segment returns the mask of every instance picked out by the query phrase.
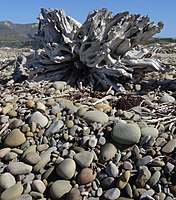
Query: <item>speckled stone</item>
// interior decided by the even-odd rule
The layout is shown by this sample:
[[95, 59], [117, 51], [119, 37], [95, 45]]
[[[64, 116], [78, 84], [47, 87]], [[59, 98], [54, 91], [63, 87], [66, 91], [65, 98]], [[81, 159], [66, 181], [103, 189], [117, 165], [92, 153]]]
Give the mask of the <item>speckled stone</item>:
[[176, 185], [174, 185], [170, 187], [170, 190], [173, 195], [176, 196]]

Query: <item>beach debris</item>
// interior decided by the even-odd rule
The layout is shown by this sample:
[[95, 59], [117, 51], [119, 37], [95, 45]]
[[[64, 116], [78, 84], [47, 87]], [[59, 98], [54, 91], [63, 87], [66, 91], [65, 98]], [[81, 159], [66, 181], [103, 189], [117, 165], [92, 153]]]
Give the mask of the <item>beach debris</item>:
[[129, 12], [125, 12], [114, 15], [105, 8], [96, 10], [89, 14], [83, 25], [71, 17], [66, 15], [65, 10], [42, 9], [39, 18], [38, 32], [34, 37], [34, 48], [35, 50], [34, 57], [26, 63], [29, 69], [29, 80], [39, 81], [43, 80], [50, 81], [62, 80], [73, 86], [81, 83], [97, 90], [107, 90], [111, 87], [116, 91], [123, 93], [125, 93], [124, 83], [128, 82], [133, 80], [133, 74], [139, 74], [141, 75], [153, 71], [164, 71], [168, 68], [164, 64], [155, 58], [149, 58], [150, 52], [146, 49], [139, 49], [138, 45], [162, 30], [163, 26], [163, 22], [160, 22], [156, 25], [150, 21], [149, 17], [138, 14], [129, 14]]

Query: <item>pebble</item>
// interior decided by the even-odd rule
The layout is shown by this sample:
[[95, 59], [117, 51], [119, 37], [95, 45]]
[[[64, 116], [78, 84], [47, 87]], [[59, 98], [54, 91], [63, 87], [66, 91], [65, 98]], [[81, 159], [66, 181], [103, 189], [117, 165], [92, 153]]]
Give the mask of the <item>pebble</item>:
[[165, 173], [168, 174], [169, 174], [174, 170], [175, 166], [176, 165], [171, 164], [173, 163], [167, 162], [164, 168]]
[[0, 124], [4, 124], [8, 122], [9, 120], [9, 116], [4, 115], [6, 116], [1, 116], [0, 119]]
[[37, 151], [42, 152], [48, 149], [49, 147], [49, 145], [47, 144], [42, 144], [37, 146]]
[[89, 167], [93, 160], [94, 155], [93, 154], [93, 153], [88, 151], [84, 151], [79, 153], [78, 153], [73, 156], [73, 157], [76, 162], [77, 163], [83, 168]]
[[55, 81], [54, 84], [53, 82], [51, 86], [55, 88], [57, 90], [63, 90], [67, 84], [66, 82], [62, 81]]
[[34, 107], [35, 103], [33, 100], [28, 100], [26, 103], [26, 107], [30, 109], [33, 107]]
[[144, 199], [148, 197], [152, 197], [154, 194], [155, 193], [153, 189], [151, 189], [146, 191], [141, 195], [140, 199]]
[[9, 127], [11, 130], [17, 128], [21, 126], [22, 122], [22, 120], [18, 119], [14, 119], [9, 125]]
[[82, 200], [82, 197], [80, 193], [79, 189], [75, 188], [72, 188], [68, 194], [66, 198], [66, 200]]
[[42, 128], [44, 128], [48, 123], [48, 118], [41, 113], [42, 112], [37, 111], [36, 112], [32, 114], [29, 120], [29, 123], [32, 123], [33, 122], [37, 124]]
[[136, 181], [136, 185], [139, 187], [144, 187], [147, 182], [150, 178], [151, 177], [151, 173], [147, 167], [145, 166], [140, 166], [138, 171], [138, 175]]
[[62, 197], [69, 192], [70, 192], [70, 191], [72, 187], [70, 183], [70, 181], [64, 180], [59, 180], [55, 181], [52, 185], [51, 184], [50, 191], [52, 198], [57, 199], [61, 198]]
[[94, 107], [99, 110], [106, 111], [104, 112], [108, 112], [113, 108], [107, 104], [103, 103], [99, 103], [94, 106]]
[[125, 118], [126, 119], [131, 119], [133, 117], [133, 113], [131, 112], [125, 111], [124, 110], [123, 115]]
[[26, 141], [26, 137], [25, 136], [20, 130], [21, 129], [13, 129], [6, 137], [4, 141], [4, 145], [7, 147], [17, 147], [21, 145]]
[[55, 115], [60, 112], [60, 107], [58, 103], [54, 102], [52, 105], [51, 114], [54, 114]]
[[155, 186], [160, 179], [161, 175], [161, 172], [159, 171], [155, 171], [152, 175], [147, 183], [148, 184], [149, 184], [151, 188]]
[[41, 112], [45, 112], [46, 108], [46, 106], [41, 102], [37, 102], [36, 105], [36, 110], [40, 111]]
[[86, 110], [86, 109], [82, 107], [78, 109], [77, 113], [79, 117], [81, 117], [85, 114]]
[[160, 99], [159, 101], [163, 103], [174, 103], [175, 102], [175, 98], [173, 96], [166, 94], [167, 95], [163, 95]]
[[96, 147], [98, 140], [95, 136], [91, 136], [91, 137], [88, 141], [88, 143], [89, 147], [94, 148]]
[[137, 161], [136, 166], [139, 166], [137, 167], [142, 166], [149, 164], [151, 161], [152, 163], [153, 158], [149, 155], [143, 157]]
[[[24, 194], [20, 196], [15, 199], [16, 200], [32, 200], [32, 196], [28, 194]], [[43, 200], [44, 200], [44, 199], [43, 198]]]
[[84, 168], [84, 170], [83, 168], [79, 174], [78, 179], [78, 183], [82, 185], [84, 185], [92, 182], [96, 177], [96, 171], [95, 173], [92, 169], [88, 168]]
[[22, 157], [23, 160], [24, 158], [27, 154], [32, 152], [36, 152], [36, 145], [32, 145], [28, 147], [27, 147], [24, 152], [23, 152], [21, 157]]
[[133, 169], [133, 165], [128, 161], [124, 161], [123, 166], [124, 169], [127, 170], [132, 170]]
[[0, 158], [6, 157], [4, 156], [7, 155], [11, 150], [11, 148], [7, 147], [6, 148], [0, 149]]
[[111, 143], [107, 143], [101, 147], [100, 154], [100, 161], [105, 162], [106, 162], [113, 158], [117, 152], [117, 151], [116, 147], [112, 144]]
[[125, 187], [125, 192], [127, 195], [127, 196], [132, 198], [133, 196], [133, 191], [132, 187], [128, 182]]
[[98, 144], [102, 146], [103, 145], [106, 143], [106, 138], [102, 136], [98, 139]]
[[60, 130], [64, 125], [63, 121], [61, 120], [55, 119], [53, 122], [46, 131], [45, 134], [45, 136], [49, 137], [49, 136], [58, 132], [59, 130], [60, 132]]
[[112, 188], [108, 190], [107, 190], [104, 195], [104, 197], [108, 200], [115, 200], [119, 197], [121, 193], [119, 189], [117, 188]]
[[173, 195], [176, 196], [176, 185], [174, 185], [170, 187], [170, 190]]
[[105, 176], [107, 177], [102, 180], [101, 181], [101, 186], [103, 190], [105, 190], [109, 189], [113, 187], [115, 187], [116, 183], [114, 178], [113, 177], [109, 177]]
[[7, 189], [16, 184], [16, 181], [14, 176], [7, 172], [6, 172], [0, 175], [0, 191], [3, 190], [3, 191]]
[[51, 153], [56, 150], [56, 147], [50, 147], [50, 148], [45, 151], [45, 152], [40, 155], [41, 159], [35, 166], [34, 164], [33, 170], [37, 172], [38, 171], [44, 167], [48, 162], [50, 162]]
[[10, 161], [18, 157], [18, 154], [14, 152], [10, 152], [6, 154], [4, 158], [5, 161]]
[[119, 190], [120, 188], [120, 190], [124, 189], [127, 184], [129, 180], [131, 175], [130, 171], [127, 171], [123, 172], [123, 173], [119, 178], [117, 181], [117, 184], [116, 184]]
[[117, 166], [111, 161], [110, 161], [107, 166], [105, 170], [106, 174], [109, 176], [111, 176], [115, 178], [118, 176], [119, 171]]
[[97, 122], [102, 124], [107, 123], [109, 119], [108, 120], [108, 115], [105, 113], [101, 111], [86, 111], [83, 116], [84, 119], [91, 122]]
[[74, 176], [76, 169], [76, 165], [74, 160], [69, 158], [67, 158], [60, 163], [59, 164], [56, 168], [56, 173], [63, 179], [69, 180], [70, 179]]
[[22, 194], [23, 190], [23, 185], [20, 183], [18, 183], [14, 185], [5, 190], [1, 195], [1, 200], [12, 200], [17, 198]]
[[13, 105], [9, 103], [8, 102], [6, 106], [2, 108], [2, 114], [6, 115], [13, 107]]
[[7, 166], [7, 171], [11, 173], [13, 175], [21, 175], [29, 173], [32, 171], [32, 166], [29, 165], [22, 162], [10, 162]]
[[141, 133], [142, 137], [147, 136], [151, 136], [155, 138], [157, 138], [159, 133], [158, 134], [158, 130], [156, 128], [152, 127], [146, 127], [141, 129]]
[[46, 188], [45, 184], [40, 180], [33, 180], [32, 183], [32, 188], [33, 190], [38, 192], [42, 194], [45, 192]]
[[169, 141], [161, 150], [161, 151], [165, 153], [169, 153], [173, 152], [176, 146], [176, 139], [173, 139]]
[[141, 136], [141, 132], [139, 126], [137, 124], [133, 123], [129, 123], [125, 124], [121, 123], [116, 124], [113, 128], [113, 130], [111, 134], [112, 139], [116, 142], [120, 144], [128, 145], [135, 144], [139, 142]]
[[27, 155], [26, 153], [25, 160], [28, 164], [34, 165], [38, 163], [41, 159], [39, 155], [37, 154], [39, 153], [33, 152], [29, 152]]

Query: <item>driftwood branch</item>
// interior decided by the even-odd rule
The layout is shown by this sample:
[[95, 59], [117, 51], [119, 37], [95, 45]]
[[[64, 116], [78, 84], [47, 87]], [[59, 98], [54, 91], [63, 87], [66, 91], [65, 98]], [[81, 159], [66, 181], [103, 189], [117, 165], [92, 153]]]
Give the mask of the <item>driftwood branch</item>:
[[79, 82], [83, 82], [83, 84], [89, 85], [95, 89], [107, 89], [112, 86], [114, 90], [124, 92], [123, 83], [133, 78], [132, 75], [135, 71], [142, 70], [145, 72], [156, 70], [157, 71], [164, 71], [165, 67], [156, 60], [148, 58], [145, 58], [146, 53], [144, 50], [135, 52], [134, 49], [137, 45], [149, 38], [155, 34], [160, 32], [163, 27], [162, 22], [159, 22], [157, 26], [152, 22], [151, 23], [148, 16], [134, 15], [125, 12], [114, 15], [106, 9], [102, 9], [89, 14], [85, 22], [81, 24], [72, 18], [66, 15], [63, 10], [51, 10], [41, 9], [41, 13], [39, 19], [38, 33], [34, 36], [35, 55], [33, 59], [27, 62], [28, 67], [30, 67], [29, 78], [31, 80], [47, 80], [51, 81], [60, 80], [64, 80], [73, 86]]

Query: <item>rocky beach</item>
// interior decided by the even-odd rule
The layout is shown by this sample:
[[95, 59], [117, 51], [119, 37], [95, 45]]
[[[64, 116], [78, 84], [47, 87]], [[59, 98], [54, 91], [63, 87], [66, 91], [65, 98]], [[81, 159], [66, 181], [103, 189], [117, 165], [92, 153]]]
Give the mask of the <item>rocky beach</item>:
[[175, 128], [176, 115], [175, 112], [175, 93], [168, 91], [151, 90], [144, 93], [140, 85], [131, 84], [131, 93], [124, 95], [117, 94], [112, 88], [105, 92], [92, 91], [89, 87], [84, 87], [78, 88], [69, 86], [66, 82], [61, 81], [51, 82], [31, 82], [25, 81], [21, 83], [14, 83], [8, 82], [0, 85], [0, 177], [0, 192], [2, 200], [55, 200], [59, 199], [74, 200], [97, 200], [101, 199], [114, 200], [146, 199], [159, 200], [170, 200], [175, 199], [176, 193], [175, 149], [176, 145]]
[[153, 44], [144, 46], [139, 44], [156, 34], [160, 32], [163, 27], [163, 23], [159, 21], [157, 25], [150, 21], [148, 16], [135, 15], [125, 12], [114, 15], [106, 9], [96, 10], [87, 17], [85, 23], [81, 24], [65, 14], [64, 10], [41, 9], [39, 27], [34, 39], [34, 50], [26, 49], [15, 49], [1, 48], [0, 53], [0, 200], [147, 200], [176, 200], [176, 129], [175, 125], [176, 119], [176, 86], [175, 76], [176, 56], [176, 45]]

